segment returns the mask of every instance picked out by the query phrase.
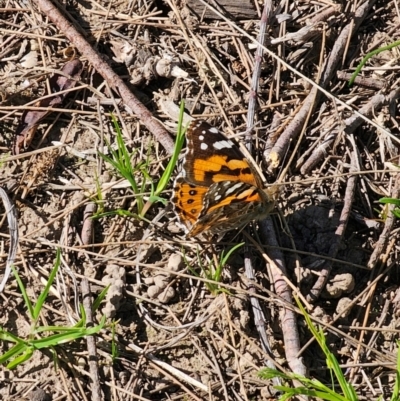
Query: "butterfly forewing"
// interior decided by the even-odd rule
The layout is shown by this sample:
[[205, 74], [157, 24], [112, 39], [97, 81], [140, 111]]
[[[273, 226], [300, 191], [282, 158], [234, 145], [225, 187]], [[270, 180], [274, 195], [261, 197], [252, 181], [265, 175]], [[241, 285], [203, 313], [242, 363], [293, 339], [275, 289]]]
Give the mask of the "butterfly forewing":
[[237, 180], [255, 186], [262, 187], [262, 181], [253, 170], [248, 162], [236, 144], [226, 137], [216, 128], [203, 121], [192, 122], [187, 131], [187, 151], [183, 168], [185, 177], [188, 181], [198, 185], [209, 186], [216, 182]]
[[203, 121], [192, 122], [186, 134], [187, 142], [187, 150], [183, 162], [181, 175], [175, 180], [174, 193], [172, 199], [176, 211], [187, 232], [192, 236], [198, 235], [205, 231], [213, 233], [222, 233], [245, 225], [251, 220], [264, 218], [272, 209], [274, 201], [262, 187], [262, 181], [258, 174], [253, 169], [236, 144], [227, 138], [215, 128]]

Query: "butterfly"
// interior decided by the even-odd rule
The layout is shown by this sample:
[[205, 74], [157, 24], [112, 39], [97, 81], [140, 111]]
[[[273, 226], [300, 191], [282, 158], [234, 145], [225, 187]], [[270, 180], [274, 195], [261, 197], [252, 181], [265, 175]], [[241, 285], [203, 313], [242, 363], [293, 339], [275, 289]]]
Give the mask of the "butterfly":
[[219, 234], [246, 225], [252, 220], [259, 220], [265, 218], [274, 207], [274, 197], [272, 192], [264, 187], [262, 179], [249, 162], [236, 144], [225, 136], [216, 128], [203, 121], [192, 121], [186, 132], [187, 149], [183, 159], [181, 172], [175, 180], [173, 194], [171, 199], [176, 212], [188, 235], [193, 237], [207, 231], [213, 234]]

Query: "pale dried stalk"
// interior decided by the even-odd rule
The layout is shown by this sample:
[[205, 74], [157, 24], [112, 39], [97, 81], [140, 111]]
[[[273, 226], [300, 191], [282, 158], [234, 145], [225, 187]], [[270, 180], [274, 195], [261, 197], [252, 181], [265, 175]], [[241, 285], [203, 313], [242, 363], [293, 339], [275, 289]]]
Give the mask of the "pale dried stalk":
[[[388, 205], [388, 214], [385, 223], [384, 228], [380, 236], [378, 241], [375, 245], [374, 251], [371, 255], [367, 265], [368, 269], [373, 269], [381, 259], [382, 255], [384, 254], [384, 250], [390, 238], [390, 234], [392, 230], [397, 219], [392, 212], [396, 205]], [[395, 183], [393, 189], [391, 193], [391, 197], [398, 199], [400, 198], [400, 173], [396, 177]]]
[[146, 353], [143, 349], [133, 344], [130, 344], [127, 346], [139, 354], [144, 356], [155, 364], [161, 368], [166, 370], [174, 376], [199, 389], [206, 392], [208, 391], [208, 387], [202, 383], [168, 364], [165, 362], [158, 359], [150, 353]]
[[15, 205], [11, 203], [11, 201], [8, 196], [5, 190], [0, 187], [0, 196], [2, 200], [5, 207], [6, 214], [9, 227], [10, 239], [9, 253], [8, 254], [4, 276], [0, 285], [0, 294], [4, 289], [8, 279], [11, 272], [11, 267], [14, 263], [15, 258], [18, 246], [18, 241], [19, 237], [18, 234], [17, 215]]

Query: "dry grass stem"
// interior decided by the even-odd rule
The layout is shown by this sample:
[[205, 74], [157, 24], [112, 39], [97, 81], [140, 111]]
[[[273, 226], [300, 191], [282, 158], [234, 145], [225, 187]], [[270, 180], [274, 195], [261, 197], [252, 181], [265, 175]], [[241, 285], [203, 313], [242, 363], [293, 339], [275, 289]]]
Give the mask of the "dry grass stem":
[[[265, 366], [309, 375], [330, 386], [331, 377], [323, 355], [293, 304], [294, 295], [301, 299], [317, 325], [323, 327], [328, 345], [364, 399], [390, 399], [394, 383], [398, 333], [400, 228], [398, 221], [400, 189], [399, 168], [399, 48], [393, 47], [370, 58], [350, 88], [347, 82], [365, 55], [398, 40], [399, 15], [397, 3], [367, 0], [335, 4], [329, 1], [206, 1], [62, 2], [9, 0], [0, 4], [0, 194], [3, 200], [0, 236], [0, 289], [2, 300], [0, 357], [13, 347], [7, 332], [26, 340], [32, 320], [9, 267], [15, 265], [34, 305], [48, 282], [58, 248], [61, 252], [61, 266], [37, 319], [40, 326], [70, 327], [80, 321], [83, 301], [88, 321], [95, 326], [106, 315], [106, 326], [96, 335], [37, 350], [11, 372], [1, 364], [0, 398], [9, 399], [128, 400], [267, 400], [279, 397], [273, 387], [280, 381], [262, 381], [256, 373]], [[203, 118], [237, 142], [246, 158], [264, 180], [268, 196], [276, 197], [276, 209], [263, 221], [254, 221], [244, 230], [232, 230], [221, 236], [186, 237], [170, 202], [176, 170], [165, 172], [172, 155], [181, 99], [186, 103], [183, 124]], [[109, 292], [94, 311], [92, 300], [107, 286]], [[381, 197], [393, 198], [393, 204], [380, 204]]]

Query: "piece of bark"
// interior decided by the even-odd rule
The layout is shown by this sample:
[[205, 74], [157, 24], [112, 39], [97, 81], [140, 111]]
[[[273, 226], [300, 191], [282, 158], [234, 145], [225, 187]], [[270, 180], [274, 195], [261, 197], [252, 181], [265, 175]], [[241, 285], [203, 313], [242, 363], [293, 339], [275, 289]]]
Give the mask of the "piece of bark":
[[68, 93], [56, 94], [59, 92], [71, 89], [75, 86], [83, 70], [83, 65], [80, 60], [76, 59], [67, 62], [60, 71], [71, 78], [59, 74], [55, 74], [50, 80], [50, 85], [51, 91], [54, 95], [37, 101], [33, 106], [35, 107], [48, 108], [47, 110], [28, 110], [23, 112], [18, 126], [16, 131], [12, 148], [12, 154], [17, 155], [25, 151], [30, 145], [40, 122], [51, 112], [51, 108], [62, 105], [63, 102]]
[[[222, 13], [227, 16], [235, 20], [240, 19], [254, 19], [258, 17], [253, 1], [247, 0], [217, 0], [212, 2], [209, 4], [218, 9]], [[222, 19], [201, 2], [198, 0], [191, 0], [187, 2], [187, 7], [200, 19]]]

